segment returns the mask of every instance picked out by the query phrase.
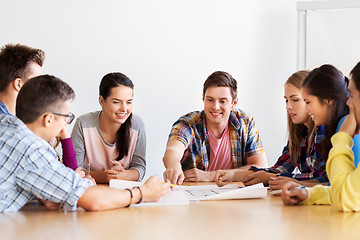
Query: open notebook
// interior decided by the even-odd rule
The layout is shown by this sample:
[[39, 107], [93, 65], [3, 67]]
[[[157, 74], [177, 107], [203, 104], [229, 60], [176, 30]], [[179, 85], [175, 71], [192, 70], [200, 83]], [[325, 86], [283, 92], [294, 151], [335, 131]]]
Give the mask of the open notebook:
[[[189, 201], [212, 200], [238, 199], [261, 198], [266, 197], [267, 193], [267, 188], [264, 187], [262, 183], [251, 186], [239, 188], [237, 184], [230, 184], [223, 187], [218, 187], [215, 185], [182, 186], [177, 186], [170, 192], [161, 198], [158, 202], [148, 203], [142, 203], [135, 206], [162, 205], [185, 205], [189, 204]], [[114, 188], [119, 189], [131, 188], [137, 186], [142, 186], [144, 182], [127, 181], [123, 180], [111, 179], [109, 185]]]

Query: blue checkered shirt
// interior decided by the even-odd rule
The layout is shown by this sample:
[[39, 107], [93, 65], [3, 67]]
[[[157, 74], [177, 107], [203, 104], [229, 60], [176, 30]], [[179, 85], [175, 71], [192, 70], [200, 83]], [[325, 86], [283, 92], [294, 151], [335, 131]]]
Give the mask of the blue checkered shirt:
[[0, 101], [0, 114], [11, 115], [13, 114], [10, 114], [6, 106], [3, 102]]
[[88, 186], [93, 185], [91, 181], [80, 177], [76, 172], [60, 163], [53, 148], [45, 141], [37, 136], [20, 120], [16, 116], [0, 115], [0, 212], [7, 211], [16, 211], [22, 208], [34, 196], [38, 198], [61, 204], [66, 209], [71, 211], [77, 209], [77, 201], [83, 194]]

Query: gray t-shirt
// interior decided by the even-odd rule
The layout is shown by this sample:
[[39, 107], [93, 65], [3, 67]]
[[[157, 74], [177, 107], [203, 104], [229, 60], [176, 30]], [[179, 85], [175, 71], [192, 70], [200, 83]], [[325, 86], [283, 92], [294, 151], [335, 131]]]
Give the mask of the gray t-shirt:
[[[72, 131], [72, 138], [77, 160], [79, 166], [83, 167], [90, 162], [91, 170], [102, 171], [111, 167], [110, 161], [115, 159], [118, 155], [116, 148], [116, 143], [113, 144], [106, 142], [99, 127], [99, 119], [101, 111], [86, 113], [78, 118]], [[139, 173], [139, 180], [142, 180], [145, 174], [146, 166], [145, 156], [146, 152], [146, 138], [144, 125], [140, 117], [132, 113], [132, 116], [130, 134], [130, 144], [127, 156], [119, 161], [125, 164], [125, 169], [136, 169]]]

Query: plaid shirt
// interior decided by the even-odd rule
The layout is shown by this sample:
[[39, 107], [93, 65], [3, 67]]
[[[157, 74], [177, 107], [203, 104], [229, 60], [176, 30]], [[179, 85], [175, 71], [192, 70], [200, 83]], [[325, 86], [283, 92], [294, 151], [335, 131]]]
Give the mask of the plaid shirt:
[[[195, 167], [202, 170], [208, 170], [210, 155], [210, 146], [208, 138], [208, 131], [206, 127], [206, 119], [204, 111], [196, 111], [187, 114], [181, 117], [173, 124], [171, 132], [169, 136], [169, 140], [177, 140], [183, 143], [187, 147], [181, 160], [182, 167], [183, 171], [194, 168]], [[247, 164], [247, 158], [254, 155], [264, 152], [262, 144], [259, 137], [259, 133], [257, 129], [253, 118], [241, 110], [237, 109], [231, 111], [229, 119], [229, 130], [232, 160], [233, 168], [238, 168]]]
[[[290, 177], [299, 180], [309, 180], [315, 178], [321, 182], [329, 181], [328, 180], [325, 170], [325, 167], [323, 171], [318, 170], [326, 164], [324, 163], [320, 166], [315, 166], [315, 161], [321, 157], [319, 145], [325, 139], [324, 132], [324, 125], [317, 128], [315, 137], [310, 149], [309, 154], [307, 151], [308, 129], [304, 126], [301, 131], [301, 143], [299, 155], [296, 163], [293, 162], [293, 158], [289, 152], [289, 148], [288, 143], [284, 148], [282, 154], [278, 159], [274, 166], [270, 168], [261, 168], [251, 167], [248, 169], [256, 171], [263, 170], [272, 173], [278, 173], [282, 176]], [[297, 167], [302, 174], [294, 174], [291, 172]]]
[[3, 102], [0, 101], [0, 114], [11, 115], [13, 114], [10, 114], [6, 106]]
[[59, 203], [68, 210], [76, 210], [78, 200], [88, 187], [93, 184], [90, 180], [81, 178], [76, 172], [60, 163], [53, 148], [45, 141], [34, 134], [24, 123], [14, 116], [0, 115], [0, 212], [7, 211], [16, 211], [23, 207], [27, 202], [35, 196], [39, 198]]

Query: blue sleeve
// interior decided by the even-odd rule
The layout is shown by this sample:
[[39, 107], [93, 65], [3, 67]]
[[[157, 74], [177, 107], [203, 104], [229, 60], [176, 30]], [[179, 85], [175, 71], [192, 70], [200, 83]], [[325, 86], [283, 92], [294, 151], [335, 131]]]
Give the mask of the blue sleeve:
[[16, 184], [23, 189], [31, 193], [41, 199], [48, 200], [55, 203], [61, 203], [68, 210], [73, 211], [77, 209], [77, 204], [78, 200], [83, 194], [88, 187], [94, 184], [89, 180], [81, 177], [71, 169], [65, 166], [59, 162], [55, 154], [47, 148], [42, 147], [34, 150], [27, 156], [26, 161], [24, 160], [22, 169], [17, 172], [16, 177]]
[[[357, 169], [357, 167], [360, 161], [360, 136], [358, 133], [353, 139], [353, 145], [352, 150], [354, 154], [354, 164]], [[337, 127], [336, 132], [338, 132], [341, 126], [344, 121], [346, 116], [342, 117], [339, 122]]]
[[[327, 176], [328, 175], [323, 175], [325, 176], [321, 176], [314, 179], [318, 180], [320, 183], [329, 182], [329, 180]], [[330, 185], [329, 183], [328, 185]]]

